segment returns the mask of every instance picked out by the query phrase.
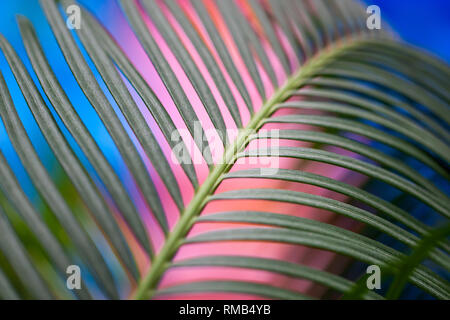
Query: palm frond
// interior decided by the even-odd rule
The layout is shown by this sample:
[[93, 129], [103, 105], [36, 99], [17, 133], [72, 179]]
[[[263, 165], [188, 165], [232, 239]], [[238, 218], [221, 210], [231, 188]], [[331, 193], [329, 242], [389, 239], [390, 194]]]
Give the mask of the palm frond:
[[[41, 7], [73, 77], [89, 103], [81, 108], [75, 106], [50, 60], [31, 22], [23, 15], [17, 19], [30, 69], [4, 36], [0, 35], [0, 48], [35, 121], [73, 194], [66, 193], [34, 144], [4, 76], [0, 72], [0, 115], [7, 135], [40, 200], [31, 199], [3, 147], [0, 153], [0, 299], [98, 298], [98, 290], [103, 297], [143, 299], [202, 293], [234, 293], [278, 299], [311, 299], [321, 297], [299, 287], [255, 280], [237, 273], [237, 277], [221, 276], [211, 270], [223, 268], [268, 273], [298, 281], [306, 280], [344, 298], [381, 299], [399, 298], [407, 282], [438, 299], [450, 299], [448, 224], [450, 209], [448, 164], [450, 159], [449, 102], [450, 68], [440, 60], [398, 41], [388, 29], [369, 31], [365, 25], [365, 11], [357, 1], [287, 0], [176, 1], [130, 0], [118, 1], [137, 39], [163, 88], [162, 94], [128, 55], [127, 50], [86, 7], [81, 9], [82, 27], [71, 32], [60, 12], [77, 3], [72, 0], [40, 0]], [[292, 252], [305, 247], [333, 253], [333, 259], [346, 257], [366, 265], [378, 265], [392, 282], [388, 290], [373, 292], [364, 288], [364, 272], [351, 279], [331, 268], [308, 265], [307, 261], [236, 248], [232, 255], [220, 252], [220, 243], [234, 243], [287, 244]], [[111, 138], [130, 177], [124, 181], [81, 115], [92, 108]], [[93, 277], [83, 278], [82, 289], [71, 291], [65, 288], [66, 268], [77, 263]], [[428, 225], [402, 204], [405, 199], [419, 204], [423, 211], [437, 217], [438, 223]], [[187, 276], [172, 284], [164, 281], [168, 274], [188, 274], [193, 270], [203, 270], [204, 276]], [[375, 182], [393, 194], [389, 199], [369, 187]], [[277, 159], [277, 166], [269, 168], [257, 159]], [[351, 178], [325, 175], [332, 167]], [[216, 160], [217, 143], [207, 138], [211, 130], [219, 143], [220, 157]], [[235, 137], [227, 131], [232, 127], [240, 130]], [[186, 127], [187, 137], [175, 133]], [[339, 221], [351, 221], [352, 227], [343, 226]], [[61, 240], [59, 232], [68, 237], [68, 244]], [[302, 209], [309, 210], [317, 216], [303, 214]], [[46, 209], [56, 221], [46, 218]], [[201, 250], [203, 244], [215, 250]], [[308, 170], [312, 164], [321, 170]], [[392, 241], [381, 241], [380, 234]]]

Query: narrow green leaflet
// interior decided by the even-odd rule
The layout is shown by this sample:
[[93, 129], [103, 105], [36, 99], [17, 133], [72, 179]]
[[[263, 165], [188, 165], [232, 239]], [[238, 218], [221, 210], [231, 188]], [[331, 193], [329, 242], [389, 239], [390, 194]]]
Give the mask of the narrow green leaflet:
[[201, 0], [193, 0], [192, 4], [196, 11], [204, 26], [207, 31], [209, 36], [215, 47], [217, 52], [220, 57], [221, 61], [226, 69], [232, 80], [246, 104], [247, 108], [252, 115], [254, 113], [253, 104], [250, 97], [249, 93], [238, 71], [236, 66], [233, 61], [222, 38], [213, 22], [208, 13]]
[[223, 292], [238, 293], [242, 293], [260, 296], [274, 299], [291, 300], [309, 300], [310, 298], [299, 293], [269, 285], [261, 284], [253, 282], [237, 281], [206, 281], [200, 282], [201, 281], [174, 286], [160, 290], [155, 294], [161, 296], [185, 293]]
[[[153, 211], [163, 229], [167, 229], [167, 221], [158, 194], [145, 166], [130, 138], [124, 128], [92, 72], [59, 13], [57, 5], [51, 0], [41, 0], [41, 4], [67, 62], [84, 93], [100, 117], [115, 143], [143, 194]], [[146, 231], [139, 216], [130, 216], [128, 222], [142, 246], [151, 254], [153, 251]]]

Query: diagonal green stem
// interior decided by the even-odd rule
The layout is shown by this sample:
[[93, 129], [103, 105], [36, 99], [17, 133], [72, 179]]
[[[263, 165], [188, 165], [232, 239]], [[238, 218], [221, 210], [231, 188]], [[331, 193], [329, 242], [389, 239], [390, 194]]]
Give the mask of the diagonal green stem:
[[163, 274], [170, 264], [172, 259], [184, 241], [196, 218], [199, 216], [207, 202], [210, 195], [214, 193], [223, 176], [230, 170], [236, 159], [236, 154], [244, 150], [250, 140], [251, 133], [257, 131], [263, 124], [264, 119], [270, 116], [273, 111], [273, 107], [278, 104], [285, 101], [289, 97], [292, 90], [298, 88], [318, 70], [331, 61], [337, 56], [344, 51], [352, 49], [368, 42], [364, 40], [347, 39], [343, 38], [337, 43], [333, 44], [322, 50], [301, 67], [294, 75], [288, 78], [284, 85], [277, 89], [268, 101], [267, 100], [259, 111], [253, 115], [245, 129], [240, 132], [235, 141], [226, 148], [221, 162], [212, 169], [209, 175], [202, 185], [197, 190], [192, 200], [182, 213], [180, 219], [169, 234], [165, 243], [159, 253], [155, 256], [150, 270], [140, 281], [132, 299], [147, 299], [152, 297]]

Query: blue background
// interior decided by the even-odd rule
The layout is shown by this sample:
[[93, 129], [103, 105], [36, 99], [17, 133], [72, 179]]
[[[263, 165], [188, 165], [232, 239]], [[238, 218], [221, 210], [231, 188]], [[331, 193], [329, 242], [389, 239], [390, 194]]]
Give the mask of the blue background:
[[368, 5], [377, 5], [380, 7], [382, 20], [388, 22], [399, 35], [405, 40], [410, 43], [428, 50], [450, 63], [450, 0], [363, 0]]

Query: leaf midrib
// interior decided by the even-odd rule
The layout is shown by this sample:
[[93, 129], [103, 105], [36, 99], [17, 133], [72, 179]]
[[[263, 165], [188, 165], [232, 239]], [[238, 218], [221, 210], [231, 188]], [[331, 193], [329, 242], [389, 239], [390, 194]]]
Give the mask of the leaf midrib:
[[216, 189], [222, 180], [222, 176], [230, 170], [236, 160], [236, 155], [245, 149], [251, 139], [251, 133], [256, 132], [264, 124], [264, 120], [271, 115], [274, 110], [274, 106], [286, 100], [290, 95], [293, 89], [297, 88], [309, 79], [316, 71], [329, 62], [343, 51], [349, 50], [368, 42], [368, 40], [354, 37], [348, 38], [342, 38], [337, 42], [331, 44], [320, 51], [303, 65], [297, 72], [286, 80], [263, 105], [260, 110], [253, 115], [249, 122], [238, 135], [234, 142], [227, 146], [225, 150], [221, 161], [213, 167], [203, 184], [198, 188], [189, 204], [181, 214], [180, 218], [173, 229], [169, 234], [164, 244], [159, 253], [155, 256], [150, 269], [138, 284], [137, 288], [131, 298], [137, 300], [152, 298], [160, 279], [169, 265], [176, 252], [183, 243], [186, 236], [206, 204], [210, 195], [214, 193]]

